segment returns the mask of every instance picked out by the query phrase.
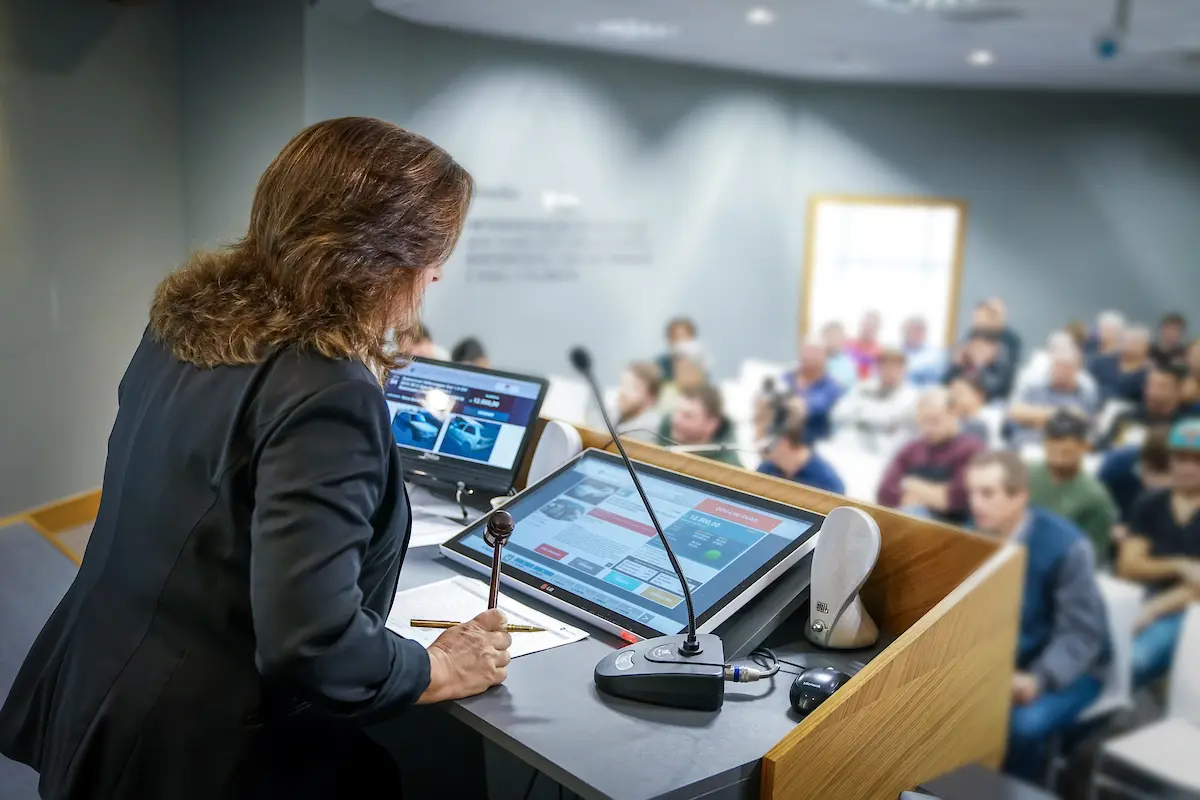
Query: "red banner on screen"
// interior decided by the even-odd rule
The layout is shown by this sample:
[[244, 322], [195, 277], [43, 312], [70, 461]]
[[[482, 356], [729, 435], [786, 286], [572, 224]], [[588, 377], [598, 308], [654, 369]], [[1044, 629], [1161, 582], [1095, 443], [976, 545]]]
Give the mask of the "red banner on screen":
[[561, 560], [568, 555], [568, 553], [550, 545], [544, 543], [535, 548], [535, 552], [539, 553], [555, 560]]
[[710, 498], [701, 502], [695, 510], [729, 520], [745, 527], [766, 532], [772, 531], [783, 521], [763, 514], [714, 499]]
[[649, 537], [656, 534], [654, 528], [649, 525], [623, 517], [606, 510], [598, 508], [593, 508], [589, 513], [589, 515], [608, 522]]

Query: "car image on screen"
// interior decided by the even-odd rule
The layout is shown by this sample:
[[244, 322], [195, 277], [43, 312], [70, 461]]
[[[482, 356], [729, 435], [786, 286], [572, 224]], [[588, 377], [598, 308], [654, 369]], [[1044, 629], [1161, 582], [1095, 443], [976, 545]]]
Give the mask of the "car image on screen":
[[414, 446], [426, 449], [432, 448], [441, 429], [442, 423], [435, 415], [422, 409], [408, 408], [403, 408], [394, 415], [392, 422], [392, 429], [395, 440], [399, 444]]
[[447, 434], [463, 447], [474, 450], [480, 449], [488, 444], [484, 435], [480, 424], [459, 417], [452, 420]]
[[456, 415], [450, 420], [440, 449], [441, 453], [485, 461], [490, 457], [500, 430], [499, 425]]

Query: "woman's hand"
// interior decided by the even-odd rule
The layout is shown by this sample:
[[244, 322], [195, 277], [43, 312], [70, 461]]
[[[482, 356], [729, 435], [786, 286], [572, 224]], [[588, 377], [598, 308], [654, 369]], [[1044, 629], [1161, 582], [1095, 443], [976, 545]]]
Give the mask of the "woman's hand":
[[470, 621], [445, 631], [428, 649], [430, 660], [430, 684], [418, 701], [421, 705], [472, 696], [503, 682], [507, 675], [507, 667], [511, 659], [508, 650], [511, 644], [511, 635], [505, 629], [507, 617], [501, 610], [493, 609], [482, 613]]

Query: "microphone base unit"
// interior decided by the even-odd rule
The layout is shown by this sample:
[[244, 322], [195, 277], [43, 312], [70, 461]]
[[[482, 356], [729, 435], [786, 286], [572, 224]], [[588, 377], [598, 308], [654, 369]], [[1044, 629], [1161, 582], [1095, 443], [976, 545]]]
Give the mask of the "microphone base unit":
[[684, 634], [656, 637], [632, 644], [605, 656], [596, 666], [594, 676], [597, 689], [608, 695], [653, 705], [709, 712], [718, 711], [723, 705], [725, 687], [724, 672], [726, 662], [722, 640], [716, 634], [698, 634], [701, 653], [688, 656], [681, 650], [688, 637]]

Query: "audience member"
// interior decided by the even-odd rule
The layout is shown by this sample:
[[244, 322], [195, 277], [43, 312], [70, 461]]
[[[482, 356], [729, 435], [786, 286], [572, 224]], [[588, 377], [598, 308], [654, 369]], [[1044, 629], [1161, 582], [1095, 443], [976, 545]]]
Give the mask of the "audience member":
[[413, 356], [442, 361], [448, 360], [448, 355], [445, 349], [435, 344], [429, 328], [423, 324], [419, 324], [414, 335], [414, 342], [410, 351]]
[[927, 340], [928, 333], [926, 321], [921, 317], [917, 316], [909, 319], [904, 323], [902, 334], [903, 341], [902, 348], [906, 356], [909, 381], [918, 388], [923, 388], [940, 383], [947, 372], [946, 355], [944, 349], [929, 344]]
[[1182, 389], [1182, 403], [1190, 414], [1200, 415], [1200, 338], [1191, 343], [1186, 353], [1185, 362], [1186, 375]]
[[806, 407], [803, 400], [791, 394], [790, 390], [772, 378], [768, 378], [764, 383], [763, 391], [755, 398], [753, 415], [754, 433], [754, 441], [760, 442], [775, 436], [781, 432], [788, 419], [794, 416], [802, 419], [806, 413]]
[[1043, 428], [1059, 409], [1071, 409], [1079, 413], [1090, 425], [1098, 414], [1100, 404], [1094, 388], [1090, 391], [1081, 383], [1082, 356], [1072, 343], [1065, 343], [1058, 346], [1051, 356], [1048, 374], [1045, 380], [1030, 384], [1010, 406], [1008, 416], [1014, 428], [1012, 441], [1015, 446], [1037, 443], [1043, 440]]
[[852, 387], [856, 382], [858, 377], [858, 370], [857, 361], [846, 351], [846, 335], [844, 326], [839, 322], [834, 321], [823, 325], [821, 332], [821, 338], [826, 350], [827, 370], [832, 378], [845, 389]]
[[1094, 356], [1090, 365], [1090, 370], [1100, 389], [1102, 400], [1112, 399], [1135, 403], [1141, 401], [1147, 370], [1151, 362], [1149, 358], [1150, 336], [1148, 329], [1143, 326], [1133, 326], [1125, 329], [1119, 352]]
[[1081, 355], [1081, 357], [1085, 357], [1086, 352], [1089, 340], [1089, 331], [1085, 322], [1078, 320], [1072, 320], [1065, 326], [1064, 331], [1070, 338], [1072, 342]]
[[1168, 369], [1152, 365], [1145, 376], [1144, 398], [1139, 404], [1116, 415], [1100, 441], [1098, 449], [1104, 450], [1127, 445], [1138, 445], [1143, 441], [1149, 429], [1158, 426], [1169, 426], [1181, 416], [1182, 407], [1181, 400], [1183, 376], [1179, 370], [1174, 368]]
[[791, 416], [781, 432], [763, 451], [763, 460], [758, 469], [760, 473], [782, 478], [819, 489], [838, 494], [844, 494], [844, 485], [833, 466], [819, 455], [808, 440], [803, 418]]
[[1011, 392], [1011, 383], [1021, 359], [1022, 349], [1021, 339], [1008, 324], [1007, 306], [1001, 298], [993, 297], [978, 304], [972, 315], [972, 329], [984, 331], [994, 335], [1000, 345], [1000, 361], [1009, 367], [1009, 382], [1004, 388], [1002, 394], [1006, 396]]
[[1113, 529], [1118, 522], [1118, 509], [1101, 482], [1083, 470], [1084, 457], [1088, 451], [1089, 427], [1087, 421], [1071, 410], [1059, 409], [1048, 421], [1045, 427], [1045, 461], [1031, 466], [1029, 473], [1030, 503], [1061, 516], [1076, 525], [1091, 541], [1097, 562], [1107, 563], [1111, 557]]
[[1129, 520], [1129, 536], [1121, 545], [1117, 569], [1121, 577], [1146, 584], [1151, 596], [1144, 605], [1138, 622], [1133, 651], [1134, 685], [1141, 686], [1164, 675], [1169, 668], [1186, 606], [1200, 599], [1200, 419], [1188, 419], [1173, 426], [1168, 439], [1170, 458], [1170, 485], [1168, 489], [1145, 494], [1136, 504]]
[[667, 344], [667, 351], [658, 357], [656, 362], [664, 381], [669, 382], [674, 381], [674, 358], [676, 349], [681, 343], [694, 341], [698, 340], [698, 328], [694, 321], [686, 317], [675, 317], [668, 322], [665, 331], [665, 336]]
[[949, 522], [962, 522], [967, 518], [966, 467], [973, 457], [985, 449], [977, 437], [961, 432], [958, 418], [951, 411], [948, 391], [940, 386], [926, 391], [918, 401], [916, 418], [920, 436], [899, 451], [887, 467], [878, 490], [878, 503], [917, 516], [925, 516]]
[[864, 380], [873, 374], [881, 346], [879, 340], [879, 335], [882, 325], [882, 317], [878, 311], [870, 310], [865, 313], [860, 322], [857, 338], [849, 345], [848, 352], [855, 362], [857, 367], [857, 377]]
[[987, 417], [986, 407], [987, 399], [985, 390], [977, 380], [963, 375], [953, 379], [948, 386], [952, 412], [958, 417], [961, 430], [965, 434], [977, 437], [988, 449], [997, 448], [1001, 444], [998, 424]]
[[993, 311], [994, 316], [998, 319], [1000, 328], [1000, 337], [1007, 351], [1010, 362], [1015, 365], [1020, 363], [1022, 352], [1022, 342], [1020, 337], [1009, 324], [1009, 317], [1005, 301], [999, 297], [991, 297], [986, 302]]
[[889, 348], [881, 351], [878, 357], [876, 375], [859, 383], [840, 399], [833, 408], [832, 419], [837, 428], [857, 432], [863, 444], [870, 450], [893, 452], [898, 445], [912, 438], [916, 431], [915, 415], [918, 392], [906, 379], [906, 362], [903, 352]]
[[814, 442], [828, 438], [831, 432], [830, 412], [845, 390], [828, 374], [826, 348], [820, 343], [810, 341], [802, 345], [799, 364], [795, 370], [784, 376], [783, 381], [792, 395], [803, 401], [808, 440]]
[[947, 383], [963, 375], [984, 387], [989, 402], [1006, 399], [1012, 380], [1012, 368], [1004, 359], [1004, 351], [997, 333], [980, 329], [972, 329], [965, 347], [961, 349], [955, 363], [950, 369], [946, 377]]
[[[1169, 453], [1167, 447], [1168, 429], [1158, 428], [1150, 431], [1141, 446], [1128, 446], [1112, 450], [1105, 454], [1097, 476], [1117, 505], [1122, 523], [1127, 523], [1135, 503], [1145, 491], [1153, 491], [1169, 487]], [[1124, 524], [1114, 537], [1118, 542], [1124, 538]]]
[[486, 368], [490, 368], [490, 361], [480, 340], [474, 337], [468, 337], [456, 344], [450, 353], [451, 361]]
[[1104, 355], [1118, 355], [1125, 327], [1125, 320], [1123, 315], [1116, 311], [1109, 310], [1100, 313], [1097, 317], [1095, 329], [1093, 336], [1089, 338], [1086, 348], [1089, 372], [1091, 371], [1091, 361], [1093, 357]]
[[1150, 356], [1153, 361], [1160, 366], [1169, 368], [1183, 365], [1184, 358], [1187, 345], [1185, 340], [1187, 325], [1185, 317], [1181, 313], [1173, 312], [1164, 315], [1160, 322], [1158, 335], [1150, 350]]
[[695, 339], [686, 339], [675, 343], [670, 359], [672, 379], [663, 383], [659, 397], [659, 409], [668, 414], [675, 410], [681, 394], [708, 384], [708, 362], [707, 355], [699, 341]]
[[1078, 353], [1081, 367], [1078, 373], [1078, 380], [1083, 391], [1096, 397], [1099, 401], [1100, 395], [1097, 383], [1090, 373], [1084, 369], [1085, 363], [1082, 346], [1078, 344], [1075, 337], [1068, 330], [1056, 330], [1048, 336], [1045, 350], [1033, 352], [1026, 366], [1019, 371], [1012, 397], [1020, 397], [1033, 385], [1049, 383], [1051, 367], [1056, 355], [1073, 352]]
[[658, 433], [662, 423], [662, 414], [657, 407], [662, 384], [661, 374], [655, 364], [648, 362], [636, 362], [629, 365], [622, 374], [616, 398], [615, 426], [618, 433], [627, 438], [660, 444]]
[[1041, 783], [1050, 737], [1068, 728], [1101, 693], [1103, 668], [1107, 665], [1109, 647], [1105, 606], [1095, 580], [1092, 548], [1070, 523], [1047, 511], [1029, 507], [1029, 485], [1025, 468], [1017, 455], [1008, 451], [981, 454], [972, 461], [967, 476], [971, 513], [980, 531], [1027, 547], [1020, 620], [1005, 771], [1026, 780]]
[[721, 394], [707, 383], [683, 389], [676, 407], [669, 417], [663, 420], [660, 432], [662, 438], [670, 443], [687, 446], [712, 446], [695, 450], [694, 454], [736, 466], [742, 465], [734, 446], [734, 433], [732, 425], [724, 413]]

